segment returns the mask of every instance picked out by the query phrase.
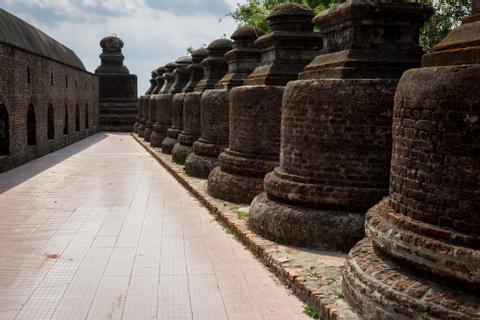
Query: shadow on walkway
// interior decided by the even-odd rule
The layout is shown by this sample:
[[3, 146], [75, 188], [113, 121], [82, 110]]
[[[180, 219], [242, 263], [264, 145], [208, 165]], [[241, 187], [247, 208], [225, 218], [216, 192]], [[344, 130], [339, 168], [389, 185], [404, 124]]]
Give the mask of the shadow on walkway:
[[[0, 194], [1, 194], [47, 170], [68, 159], [84, 151], [100, 142], [108, 137], [109, 132], [100, 132], [68, 146], [22, 165], [4, 173], [0, 174]], [[125, 135], [129, 135], [126, 132]]]

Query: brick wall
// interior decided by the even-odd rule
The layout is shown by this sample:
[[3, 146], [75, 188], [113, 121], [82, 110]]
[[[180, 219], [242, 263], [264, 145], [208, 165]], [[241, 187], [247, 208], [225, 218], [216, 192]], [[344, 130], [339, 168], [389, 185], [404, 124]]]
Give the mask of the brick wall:
[[[66, 65], [16, 48], [5, 44], [0, 44], [0, 99], [0, 105], [3, 105], [8, 113], [9, 127], [9, 154], [3, 153], [0, 157], [0, 172], [7, 170], [70, 144], [84, 138], [97, 131], [98, 115], [98, 78], [92, 74]], [[36, 145], [27, 145], [27, 113], [30, 105], [34, 106], [35, 116], [36, 138]], [[48, 107], [51, 103], [54, 110], [54, 140], [48, 140]], [[80, 127], [78, 132], [75, 127], [75, 106], [79, 104]], [[68, 110], [68, 134], [64, 135], [65, 115], [65, 110]], [[86, 116], [88, 116], [89, 129], [86, 129]]]

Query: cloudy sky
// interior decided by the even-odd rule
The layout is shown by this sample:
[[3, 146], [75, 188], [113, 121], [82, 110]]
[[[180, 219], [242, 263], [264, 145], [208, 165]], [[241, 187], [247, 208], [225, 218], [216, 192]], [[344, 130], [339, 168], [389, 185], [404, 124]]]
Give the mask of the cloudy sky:
[[0, 7], [32, 24], [76, 52], [89, 70], [93, 72], [100, 62], [98, 55], [102, 52], [98, 42], [105, 36], [115, 34], [124, 40], [125, 65], [129, 68], [131, 73], [137, 74], [139, 79], [139, 96], [148, 88], [150, 71], [179, 57], [186, 54], [186, 48], [190, 46], [197, 48], [225, 35], [229, 37], [236, 27], [236, 23], [225, 15], [236, 7], [236, 3], [245, 3], [247, 0], [0, 0]]

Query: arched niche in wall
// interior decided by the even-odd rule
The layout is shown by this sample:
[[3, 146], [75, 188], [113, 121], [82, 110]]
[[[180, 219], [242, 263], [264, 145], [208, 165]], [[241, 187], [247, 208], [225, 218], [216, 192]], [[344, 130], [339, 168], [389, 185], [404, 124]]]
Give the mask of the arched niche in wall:
[[76, 103], [75, 108], [75, 131], [79, 132], [80, 130], [80, 107], [79, 103]]
[[37, 144], [36, 116], [35, 109], [33, 105], [34, 104], [30, 104], [28, 108], [27, 115], [27, 143], [29, 146], [33, 146]]
[[66, 102], [64, 104], [64, 122], [63, 133], [64, 135], [68, 135], [69, 133], [69, 117], [68, 106]]
[[47, 136], [48, 140], [54, 140], [55, 138], [55, 114], [53, 105], [51, 103], [48, 105], [47, 112]]
[[85, 103], [85, 128], [88, 129], [89, 129], [89, 107], [88, 103]]
[[97, 119], [96, 115], [97, 115], [96, 111], [96, 107], [94, 103], [92, 107], [92, 123], [95, 128], [97, 125], [96, 119]]
[[9, 127], [10, 129], [9, 116], [8, 111], [5, 105], [4, 104], [0, 104], [0, 156], [6, 156], [10, 154], [10, 132]]

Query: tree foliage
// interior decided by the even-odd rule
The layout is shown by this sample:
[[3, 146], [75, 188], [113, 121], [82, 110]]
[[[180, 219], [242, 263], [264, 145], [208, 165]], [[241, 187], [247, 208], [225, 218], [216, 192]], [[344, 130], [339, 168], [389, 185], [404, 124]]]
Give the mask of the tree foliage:
[[[467, 16], [470, 10], [471, 0], [420, 0], [434, 7], [435, 13], [422, 29], [420, 37], [420, 43], [426, 51], [430, 51], [432, 47], [442, 39], [454, 28], [460, 25], [462, 20]], [[269, 31], [267, 18], [269, 12], [279, 5], [288, 2], [302, 4], [313, 9], [317, 13], [334, 6], [341, 2], [338, 0], [248, 0], [247, 4], [237, 5], [236, 9], [229, 15], [239, 23], [242, 23], [254, 25], [264, 30]]]
[[428, 52], [448, 34], [453, 29], [459, 26], [464, 18], [469, 14], [471, 6], [471, 0], [422, 0], [427, 4], [431, 5], [435, 9], [435, 13], [421, 30], [420, 43], [424, 49]]
[[234, 12], [228, 14], [235, 20], [240, 23], [254, 25], [266, 31], [269, 31], [268, 22], [266, 18], [271, 10], [284, 3], [297, 3], [311, 8], [317, 13], [337, 4], [340, 0], [249, 0], [247, 4], [238, 5]]

